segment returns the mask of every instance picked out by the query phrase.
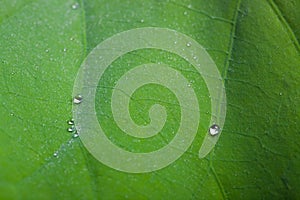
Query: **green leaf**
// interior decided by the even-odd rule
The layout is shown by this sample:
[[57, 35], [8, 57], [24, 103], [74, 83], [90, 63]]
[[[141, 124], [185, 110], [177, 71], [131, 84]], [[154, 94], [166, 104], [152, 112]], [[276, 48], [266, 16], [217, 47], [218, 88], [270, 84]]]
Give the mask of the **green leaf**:
[[[47, 1], [13, 1], [3, 0], [0, 9], [0, 114], [0, 199], [219, 199], [299, 199], [300, 165], [300, 67], [300, 25], [300, 0], [241, 0], [221, 1], [189, 0], [179, 1], [165, 0], [133, 1], [121, 0]], [[72, 133], [67, 132], [67, 120], [72, 119], [72, 92], [77, 73], [81, 64], [86, 57], [99, 43], [120, 32], [141, 27], [158, 27], [172, 29], [191, 37], [204, 47], [216, 64], [225, 82], [227, 101], [227, 110], [225, 124], [220, 139], [211, 153], [203, 159], [199, 159], [198, 152], [209, 124], [210, 114], [210, 101], [207, 88], [203, 79], [187, 61], [174, 54], [158, 50], [146, 49], [131, 52], [116, 60], [106, 72], [99, 82], [96, 97], [97, 118], [114, 144], [134, 152], [148, 152], [162, 147], [174, 137], [172, 133], [177, 131], [180, 120], [180, 105], [172, 92], [164, 87], [156, 85], [148, 85], [137, 90], [133, 95], [130, 104], [130, 114], [136, 124], [143, 125], [150, 123], [148, 112], [151, 106], [158, 102], [165, 106], [168, 114], [167, 121], [161, 133], [162, 137], [138, 140], [129, 137], [120, 130], [114, 122], [110, 104], [112, 90], [117, 81], [126, 71], [144, 63], [162, 63], [170, 65], [177, 70], [191, 82], [199, 100], [200, 116], [199, 129], [196, 137], [188, 151], [172, 164], [160, 170], [148, 173], [132, 174], [115, 170], [101, 163], [92, 156], [78, 138], [72, 138]]]

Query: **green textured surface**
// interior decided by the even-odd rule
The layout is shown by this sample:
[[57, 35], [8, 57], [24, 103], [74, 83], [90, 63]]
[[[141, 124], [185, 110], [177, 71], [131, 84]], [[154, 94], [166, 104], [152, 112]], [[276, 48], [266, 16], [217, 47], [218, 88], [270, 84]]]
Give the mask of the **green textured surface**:
[[[46, 0], [32, 1], [13, 1], [3, 0], [0, 9], [0, 115], [0, 199], [200, 199], [299, 199], [300, 181], [300, 51], [299, 38], [300, 0], [239, 0], [223, 1], [219, 0], [171, 1], [126, 1], [120, 0], [79, 2], [80, 6], [76, 9], [72, 9], [73, 1]], [[200, 160], [197, 153], [204, 135], [198, 135], [188, 152], [167, 168], [147, 174], [128, 174], [116, 171], [101, 164], [86, 151], [79, 138], [71, 139], [71, 134], [66, 131], [68, 126], [66, 122], [71, 116], [71, 97], [73, 85], [78, 68], [85, 57], [98, 43], [119, 32], [135, 28], [148, 26], [174, 29], [187, 35], [199, 42], [210, 54], [224, 77], [227, 96], [227, 116], [223, 132], [213, 152], [204, 159]], [[146, 61], [161, 62], [172, 65], [190, 79], [200, 98], [205, 86], [201, 77], [189, 72], [190, 66], [175, 56], [158, 51], [144, 50], [135, 53], [127, 54], [123, 58], [116, 61], [99, 84], [111, 85], [125, 70], [113, 70], [119, 63], [130, 68]], [[158, 87], [152, 95], [147, 94], [148, 88], [142, 88], [133, 95], [140, 101], [132, 101], [131, 112], [134, 120], [139, 124], [147, 123], [147, 109], [155, 102], [154, 97], [161, 101], [176, 103], [176, 98], [164, 88], [156, 86], [148, 87]], [[120, 146], [125, 146], [133, 151], [148, 151], [161, 147], [163, 143], [153, 141], [143, 146], [125, 137], [117, 141], [119, 134], [116, 127], [111, 126], [107, 102], [99, 101], [104, 110], [98, 110], [98, 119], [109, 129], [114, 130], [113, 140]], [[177, 106], [170, 106], [171, 117], [168, 124], [165, 128], [167, 137], [170, 131], [177, 128], [180, 113]], [[210, 117], [206, 112], [210, 105], [206, 98], [201, 100], [205, 103], [201, 109], [202, 119], [200, 129], [205, 129]], [[108, 99], [111, 90], [97, 92], [97, 99]], [[52, 157], [55, 151], [59, 151], [59, 157]]]

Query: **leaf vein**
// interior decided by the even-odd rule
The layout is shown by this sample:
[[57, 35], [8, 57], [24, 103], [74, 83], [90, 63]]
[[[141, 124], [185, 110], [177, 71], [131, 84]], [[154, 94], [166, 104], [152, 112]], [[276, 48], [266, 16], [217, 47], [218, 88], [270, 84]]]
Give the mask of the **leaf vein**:
[[293, 43], [298, 53], [300, 54], [300, 46], [299, 42], [296, 37], [295, 34], [295, 33], [285, 18], [277, 5], [273, 0], [267, 0], [267, 2], [270, 6], [273, 11], [276, 15], [283, 26], [286, 30], [290, 38], [290, 39]]

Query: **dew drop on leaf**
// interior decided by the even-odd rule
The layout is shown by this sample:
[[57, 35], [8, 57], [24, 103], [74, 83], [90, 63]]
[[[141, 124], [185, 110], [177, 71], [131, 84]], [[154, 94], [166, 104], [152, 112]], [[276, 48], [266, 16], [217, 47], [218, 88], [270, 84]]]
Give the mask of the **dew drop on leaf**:
[[210, 135], [214, 136], [218, 134], [219, 134], [220, 130], [220, 127], [218, 125], [214, 124], [209, 128], [209, 131]]
[[70, 125], [74, 125], [74, 119], [70, 119], [70, 121], [69, 119], [67, 123]]
[[81, 95], [76, 95], [73, 100], [73, 103], [76, 104], [80, 104], [82, 102], [83, 98]]
[[58, 157], [58, 152], [56, 152], [58, 151], [54, 152], [53, 156], [56, 157]]
[[79, 137], [79, 135], [76, 131], [73, 135], [73, 138], [75, 138]]
[[79, 7], [79, 3], [75, 3], [71, 6], [73, 10], [80, 8]]
[[75, 126], [73, 126], [67, 129], [68, 132], [72, 132], [76, 131]]
[[192, 46], [191, 45], [191, 43], [189, 42], [185, 45], [188, 47]]

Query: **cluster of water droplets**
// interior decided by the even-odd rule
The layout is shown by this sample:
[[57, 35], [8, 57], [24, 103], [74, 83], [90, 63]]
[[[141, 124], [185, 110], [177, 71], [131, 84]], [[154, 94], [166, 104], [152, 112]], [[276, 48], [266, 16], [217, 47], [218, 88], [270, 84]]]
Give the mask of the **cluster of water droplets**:
[[[71, 144], [74, 138], [78, 138], [79, 136], [79, 134], [75, 126], [75, 124], [74, 119], [71, 119], [67, 121], [67, 123], [69, 126], [67, 129], [68, 132], [72, 133], [72, 137], [68, 142], [68, 144]], [[73, 103], [75, 104], [79, 104], [81, 103], [83, 99], [81, 95], [78, 95], [73, 98]], [[54, 158], [55, 157], [59, 157], [59, 152], [58, 150], [53, 153]]]
[[[69, 132], [73, 133], [73, 138], [75, 138], [79, 137], [79, 135], [78, 131], [77, 131], [74, 123], [74, 119], [70, 119], [67, 123], [69, 123], [67, 124], [71, 126], [66, 130]], [[83, 99], [82, 95], [78, 94], [80, 95], [76, 95], [73, 99], [73, 103], [76, 104], [80, 104], [83, 100]]]
[[73, 134], [73, 138], [77, 138], [79, 135], [76, 129], [74, 124], [74, 120], [72, 119], [71, 119], [67, 122], [69, 126], [70, 125], [71, 125], [67, 130], [67, 131], [72, 133]]

